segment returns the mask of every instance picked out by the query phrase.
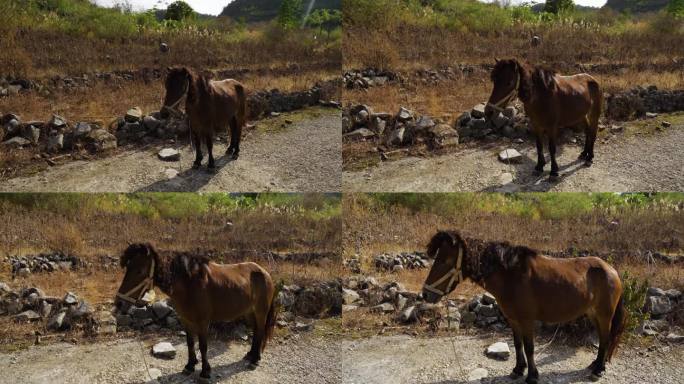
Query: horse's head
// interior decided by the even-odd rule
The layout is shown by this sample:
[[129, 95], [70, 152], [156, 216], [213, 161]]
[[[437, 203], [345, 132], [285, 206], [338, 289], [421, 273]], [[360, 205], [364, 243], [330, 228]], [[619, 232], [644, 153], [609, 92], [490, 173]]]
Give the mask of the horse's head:
[[422, 293], [425, 300], [430, 303], [435, 303], [443, 297], [453, 291], [458, 284], [463, 280], [463, 274], [462, 267], [464, 260], [466, 250], [465, 243], [458, 233], [450, 231], [440, 231], [432, 237], [427, 249], [427, 253], [429, 257], [434, 258], [434, 263], [425, 281]]
[[153, 282], [155, 266], [158, 262], [158, 256], [152, 245], [148, 243], [130, 244], [120, 257], [120, 266], [126, 270], [124, 278], [118, 291], [115, 300], [115, 305], [118, 311], [124, 312], [133, 304], [137, 304], [147, 291], [153, 288]]
[[191, 79], [191, 74], [190, 70], [184, 67], [177, 67], [171, 68], [170, 66], [167, 70], [167, 75], [165, 81], [165, 86], [166, 92], [164, 100], [164, 104], [161, 111], [163, 117], [167, 117], [169, 114], [169, 109], [176, 110], [183, 97], [188, 91]]
[[495, 112], [500, 112], [510, 102], [516, 98], [521, 81], [521, 65], [516, 59], [502, 60], [495, 59], [496, 63], [491, 73], [491, 80], [493, 84], [493, 89], [484, 112], [489, 119]]

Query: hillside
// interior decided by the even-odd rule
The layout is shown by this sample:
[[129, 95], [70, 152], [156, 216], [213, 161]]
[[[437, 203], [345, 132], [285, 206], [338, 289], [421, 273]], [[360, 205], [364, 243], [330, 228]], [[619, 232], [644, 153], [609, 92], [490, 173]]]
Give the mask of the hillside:
[[[247, 22], [258, 22], [271, 20], [277, 16], [282, 0], [235, 0], [225, 7], [221, 15], [230, 17], [236, 20], [243, 19]], [[313, 9], [341, 9], [341, 0], [316, 0]], [[305, 4], [308, 4], [308, 0], [302, 2]]]
[[657, 11], [664, 8], [669, 4], [669, 0], [608, 0], [605, 7], [621, 12], [625, 11], [634, 12], [648, 12]]

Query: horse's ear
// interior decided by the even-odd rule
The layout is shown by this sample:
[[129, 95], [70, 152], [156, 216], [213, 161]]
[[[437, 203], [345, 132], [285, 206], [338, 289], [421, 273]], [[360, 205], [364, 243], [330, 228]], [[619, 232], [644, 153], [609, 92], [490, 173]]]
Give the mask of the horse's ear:
[[172, 68], [169, 66], [167, 66], [166, 70], [168, 71], [166, 72], [171, 72]]
[[127, 266], [129, 259], [129, 255], [126, 253], [125, 253], [120, 256], [120, 264], [121, 268], [125, 268]]
[[499, 63], [500, 59], [499, 59], [495, 57], [495, 63]]

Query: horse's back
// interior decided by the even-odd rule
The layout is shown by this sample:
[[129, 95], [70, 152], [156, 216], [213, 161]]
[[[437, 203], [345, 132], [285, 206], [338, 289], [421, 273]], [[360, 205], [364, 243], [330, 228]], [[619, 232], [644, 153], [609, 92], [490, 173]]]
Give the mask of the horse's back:
[[239, 89], [244, 89], [244, 86], [238, 81], [234, 79], [224, 79], [222, 80], [214, 80], [210, 81], [210, 84], [217, 93], [227, 97], [238, 98], [240, 93]]

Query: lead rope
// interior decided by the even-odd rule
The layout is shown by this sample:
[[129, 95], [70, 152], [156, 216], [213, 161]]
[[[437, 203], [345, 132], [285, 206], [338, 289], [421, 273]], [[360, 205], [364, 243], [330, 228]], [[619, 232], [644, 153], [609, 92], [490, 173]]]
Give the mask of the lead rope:
[[154, 380], [151, 375], [149, 366], [148, 365], [146, 361], [145, 355], [145, 351], [141, 342], [136, 338], [136, 342], [137, 342], [140, 348], [142, 359], [144, 363], [145, 367], [145, 371], [150, 381], [152, 381]]

